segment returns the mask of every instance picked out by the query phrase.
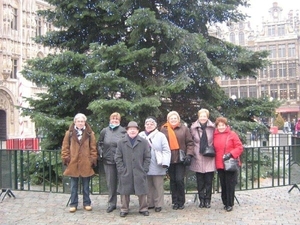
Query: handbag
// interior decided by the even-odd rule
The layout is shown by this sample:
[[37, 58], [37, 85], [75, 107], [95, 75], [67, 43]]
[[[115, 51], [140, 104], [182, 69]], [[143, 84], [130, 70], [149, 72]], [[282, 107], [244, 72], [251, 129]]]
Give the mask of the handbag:
[[186, 155], [184, 150], [180, 149], [179, 150], [179, 160], [180, 162], [184, 162]]
[[152, 141], [149, 137], [148, 142], [152, 150], [154, 151], [157, 165], [161, 166], [163, 163], [163, 155], [162, 151], [158, 150], [153, 148], [152, 143]]
[[163, 156], [162, 151], [155, 149], [153, 149], [154, 151], [157, 165], [162, 165], [163, 163]]
[[[224, 160], [224, 170], [226, 171], [233, 172], [238, 171], [239, 167], [239, 160], [237, 159], [235, 159], [231, 157], [230, 159], [226, 160]], [[228, 135], [226, 139], [224, 150], [224, 154], [225, 152], [227, 143], [229, 135]]]
[[202, 154], [203, 156], [210, 157], [215, 157], [215, 150], [213, 146], [207, 146]]
[[239, 163], [238, 159], [231, 158], [229, 159], [224, 161], [224, 170], [226, 171], [233, 172], [238, 171], [239, 167]]
[[[215, 150], [213, 146], [207, 146], [204, 151], [205, 152], [201, 153], [203, 156], [210, 157], [215, 157]], [[199, 129], [198, 130], [199, 140], [201, 139]]]

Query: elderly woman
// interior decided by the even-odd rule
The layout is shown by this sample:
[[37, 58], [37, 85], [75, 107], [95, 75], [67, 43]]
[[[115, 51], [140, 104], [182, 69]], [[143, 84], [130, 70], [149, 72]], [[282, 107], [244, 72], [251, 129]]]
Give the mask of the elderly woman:
[[108, 195], [108, 207], [106, 212], [109, 213], [116, 209], [117, 199], [117, 190], [118, 180], [116, 164], [114, 158], [116, 151], [118, 141], [125, 137], [126, 133], [125, 128], [120, 125], [121, 119], [121, 115], [117, 112], [115, 112], [110, 115], [109, 122], [108, 126], [101, 130], [98, 142], [98, 150], [100, 158], [103, 159], [104, 168], [105, 172], [107, 185], [109, 194]]
[[155, 209], [155, 212], [160, 212], [164, 203], [164, 178], [166, 174], [166, 168], [168, 168], [170, 164], [171, 153], [166, 136], [157, 129], [157, 123], [156, 118], [150, 116], [145, 119], [145, 131], [140, 132], [140, 136], [144, 138], [148, 141], [151, 151], [151, 160], [147, 176], [148, 184], [148, 189], [149, 191], [147, 196], [148, 206], [149, 209]]
[[[216, 153], [216, 167], [217, 169], [222, 191], [221, 194], [222, 201], [224, 205], [224, 209], [229, 212], [233, 210], [235, 191], [235, 187], [237, 183], [237, 179], [238, 171], [232, 171], [234, 172], [224, 170], [224, 160], [228, 160], [232, 157], [233, 158], [239, 158], [243, 151], [243, 147], [242, 143], [240, 139], [236, 133], [232, 131], [228, 125], [226, 117], [218, 117], [215, 122], [216, 129], [214, 133], [214, 145]], [[239, 162], [240, 166], [241, 164], [240, 160]]]
[[76, 212], [78, 205], [78, 188], [79, 178], [81, 178], [83, 189], [83, 208], [88, 211], [92, 210], [90, 197], [89, 196], [90, 192], [89, 187], [90, 177], [94, 175], [94, 171], [92, 167], [97, 164], [97, 155], [96, 142], [94, 133], [89, 125], [86, 121], [87, 119], [85, 115], [79, 112], [74, 118], [74, 122], [70, 125], [69, 129], [65, 134], [62, 145], [61, 157], [64, 165], [67, 166], [63, 174], [63, 175], [71, 177], [71, 187], [70, 208], [70, 212]]
[[213, 135], [215, 128], [214, 124], [209, 119], [209, 111], [206, 109], [200, 109], [198, 112], [198, 119], [192, 125], [190, 129], [193, 137], [194, 143], [194, 156], [191, 161], [190, 170], [196, 172], [197, 188], [199, 198], [200, 202], [199, 207], [202, 208], [210, 208], [211, 206], [212, 184], [214, 175], [215, 167], [215, 158], [213, 157], [204, 156], [203, 153], [206, 147], [213, 146]]
[[[168, 171], [170, 178], [170, 187], [172, 198], [173, 209], [176, 210], [180, 209], [184, 209], [185, 199], [185, 185], [184, 181], [185, 171], [185, 167], [189, 165], [193, 156], [193, 151], [194, 145], [192, 137], [188, 127], [181, 123], [179, 114], [175, 111], [170, 111], [167, 116], [167, 122], [161, 127], [161, 132], [165, 134], [168, 140], [169, 145], [171, 152], [171, 162]], [[186, 157], [184, 161], [180, 161], [180, 150], [184, 150]]]

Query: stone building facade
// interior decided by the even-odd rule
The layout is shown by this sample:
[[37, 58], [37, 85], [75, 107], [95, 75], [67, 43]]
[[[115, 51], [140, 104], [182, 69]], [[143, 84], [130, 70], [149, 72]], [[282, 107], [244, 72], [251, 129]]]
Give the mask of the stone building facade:
[[261, 29], [256, 28], [256, 30], [252, 29], [249, 22], [235, 23], [225, 28], [218, 27], [211, 31], [211, 34], [230, 42], [247, 47], [247, 48], [255, 51], [262, 50], [267, 50], [271, 53], [268, 58], [271, 64], [259, 71], [257, 79], [250, 78], [233, 80], [224, 76], [219, 79], [219, 84], [229, 96], [233, 96], [238, 98], [247, 97], [260, 97], [264, 96], [270, 99], [279, 99], [284, 103], [276, 111], [289, 121], [295, 120], [300, 117], [300, 30], [299, 9], [291, 10], [287, 15], [283, 15], [283, 9], [275, 1], [266, 14], [266, 17], [262, 20]]
[[36, 138], [35, 127], [30, 118], [22, 116], [18, 107], [28, 106], [23, 97], [31, 97], [40, 92], [45, 92], [44, 88], [38, 87], [24, 78], [21, 73], [22, 69], [28, 59], [39, 57], [43, 57], [51, 51], [47, 48], [37, 44], [31, 39], [37, 36], [44, 34], [53, 28], [51, 24], [47, 22], [37, 15], [37, 10], [50, 8], [45, 2], [37, 0], [0, 0], [0, 142], [7, 139], [26, 138]]

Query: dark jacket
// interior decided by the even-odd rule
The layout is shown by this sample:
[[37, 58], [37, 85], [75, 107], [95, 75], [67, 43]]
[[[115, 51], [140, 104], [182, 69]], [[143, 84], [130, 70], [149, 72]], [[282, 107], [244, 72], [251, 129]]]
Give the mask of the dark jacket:
[[[75, 124], [74, 123], [70, 125], [69, 130], [65, 134], [62, 145], [61, 157], [64, 165], [68, 165], [63, 174], [66, 176], [77, 177], [88, 177], [94, 175], [94, 171], [92, 166], [97, 164], [97, 157], [96, 142], [94, 133], [91, 128], [87, 123], [85, 124], [86, 128], [83, 132], [82, 138], [79, 142], [77, 135], [75, 128], [74, 129]], [[70, 132], [73, 133], [70, 138]]]
[[[179, 125], [179, 126], [174, 129], [175, 134], [177, 138], [179, 146], [180, 149], [184, 150], [186, 154], [193, 156], [194, 154], [194, 144], [189, 128], [182, 124]], [[179, 163], [179, 149], [177, 150], [171, 150], [171, 163]], [[161, 132], [165, 134], [168, 140], [169, 140], [167, 128], [166, 126], [162, 126], [161, 131]]]
[[114, 156], [115, 156], [117, 146], [117, 142], [126, 136], [126, 131], [124, 127], [120, 126], [117, 127], [113, 129], [108, 126], [108, 127], [105, 128], [101, 130], [97, 146], [98, 148], [98, 153], [104, 164], [115, 164]]
[[132, 145], [128, 135], [127, 135], [118, 142], [115, 157], [116, 166], [118, 171], [119, 183], [118, 188], [118, 192], [123, 195], [129, 195], [133, 194], [138, 195], [142, 195], [147, 194], [148, 190], [147, 181], [147, 173], [149, 170], [149, 168], [151, 157], [149, 145], [147, 141], [138, 135], [133, 146]]

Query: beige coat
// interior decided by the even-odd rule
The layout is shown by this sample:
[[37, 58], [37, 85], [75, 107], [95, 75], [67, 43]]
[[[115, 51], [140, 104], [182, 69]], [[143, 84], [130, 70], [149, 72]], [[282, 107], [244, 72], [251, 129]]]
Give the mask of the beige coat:
[[[68, 132], [66, 131], [63, 141], [61, 155], [62, 160], [64, 165], [68, 166], [67, 167], [63, 174], [66, 176], [77, 177], [89, 177], [94, 175], [93, 166], [97, 164], [97, 156], [96, 141], [94, 133], [91, 128], [87, 123], [85, 124], [86, 128], [83, 133], [82, 138], [79, 142], [77, 135], [75, 128], [74, 129], [75, 124], [74, 123], [70, 125]], [[70, 138], [70, 132], [72, 132], [72, 136]]]

